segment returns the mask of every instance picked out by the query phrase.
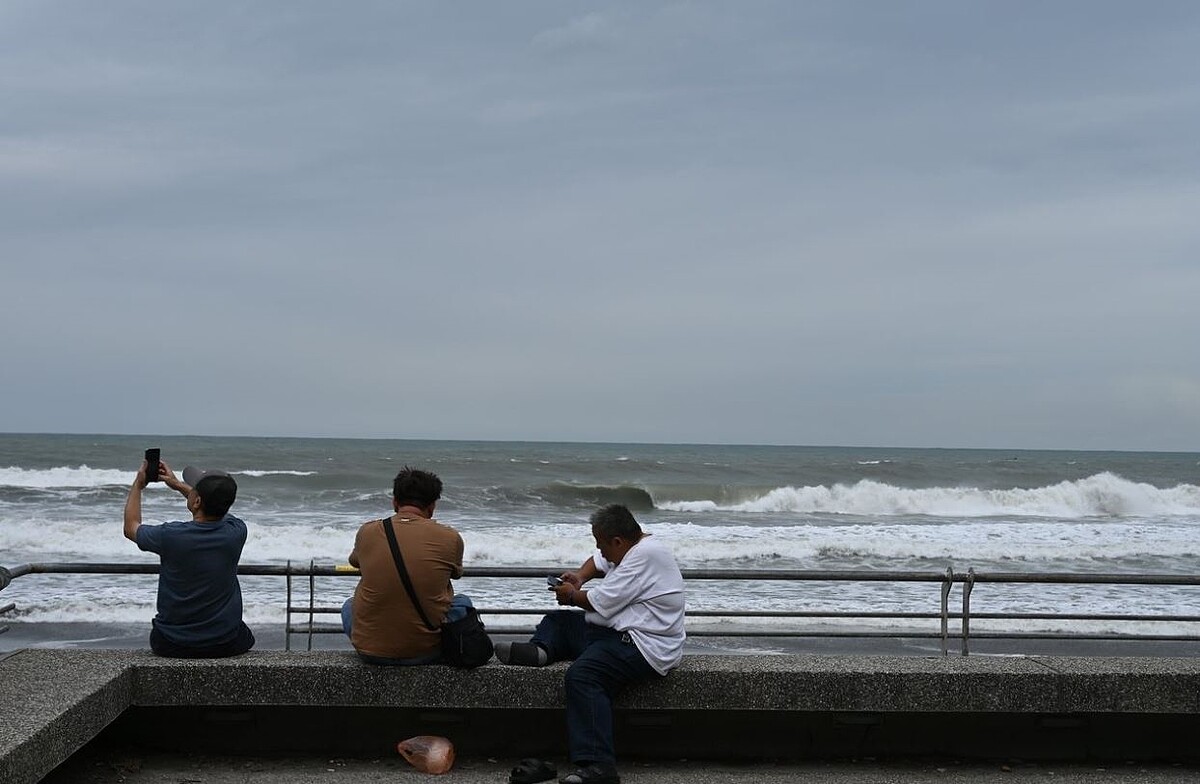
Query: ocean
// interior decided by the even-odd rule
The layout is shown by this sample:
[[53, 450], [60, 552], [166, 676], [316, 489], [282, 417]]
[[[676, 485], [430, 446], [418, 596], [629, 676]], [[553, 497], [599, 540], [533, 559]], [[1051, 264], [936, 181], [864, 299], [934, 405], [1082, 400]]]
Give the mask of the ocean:
[[[467, 567], [534, 566], [553, 572], [576, 566], [591, 553], [587, 515], [601, 503], [628, 504], [645, 528], [671, 546], [684, 569], [923, 571], [1123, 573], [1195, 574], [1200, 571], [1200, 454], [1176, 453], [448, 441], [217, 437], [0, 434], [0, 566], [52, 562], [156, 562], [121, 535], [123, 501], [145, 447], [157, 446], [177, 473], [186, 464], [227, 469], [240, 484], [235, 511], [251, 528], [242, 564], [345, 564], [358, 526], [390, 512], [391, 479], [405, 464], [439, 473], [446, 488], [436, 516], [462, 532]], [[124, 575], [27, 575], [0, 591], [0, 606], [13, 601], [17, 609], [0, 620], [21, 628], [24, 640], [63, 624], [82, 621], [145, 629], [154, 613], [155, 577]], [[818, 583], [763, 581], [697, 582], [688, 587], [690, 608], [936, 612], [939, 586], [923, 583]], [[975, 612], [1200, 613], [1200, 588], [1187, 587], [979, 585], [971, 599]], [[543, 585], [534, 580], [467, 578], [460, 587], [486, 608], [550, 606]], [[242, 577], [248, 623], [281, 626], [285, 615], [282, 577]], [[1196, 624], [1045, 621], [1019, 621], [1021, 630], [1197, 632]], [[145, 522], [187, 518], [181, 497], [157, 484], [144, 493]], [[320, 578], [325, 603], [338, 602], [354, 588], [351, 578]]]

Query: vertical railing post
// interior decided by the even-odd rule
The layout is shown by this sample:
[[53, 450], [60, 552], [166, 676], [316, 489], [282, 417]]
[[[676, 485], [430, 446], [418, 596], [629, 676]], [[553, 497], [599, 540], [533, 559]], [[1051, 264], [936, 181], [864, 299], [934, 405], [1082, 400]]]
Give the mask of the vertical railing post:
[[313, 638], [315, 597], [315, 560], [310, 560], [309, 567], [309, 592], [308, 617], [307, 650], [312, 651]]
[[948, 642], [949, 598], [954, 578], [953, 567], [947, 567], [944, 580], [941, 586], [940, 608], [941, 644], [941, 649], [943, 657], [948, 656]]
[[285, 581], [286, 585], [285, 618], [285, 651], [290, 651], [290, 645], [292, 629], [292, 579], [291, 562], [289, 559], [286, 564], [286, 572]]
[[969, 567], [963, 589], [962, 635], [961, 646], [961, 655], [965, 656], [969, 655], [970, 620], [970, 599], [975, 580], [975, 572], [973, 567]]

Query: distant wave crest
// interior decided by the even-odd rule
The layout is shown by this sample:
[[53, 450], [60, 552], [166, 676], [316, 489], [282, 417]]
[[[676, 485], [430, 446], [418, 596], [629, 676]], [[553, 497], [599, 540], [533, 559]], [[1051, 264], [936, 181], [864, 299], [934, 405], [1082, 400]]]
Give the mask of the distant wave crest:
[[313, 476], [319, 472], [313, 471], [283, 470], [243, 470], [241, 471], [231, 472], [237, 475], [253, 477], [278, 476]]
[[132, 481], [135, 471], [129, 470], [107, 469], [94, 469], [84, 464], [77, 467], [64, 466], [46, 469], [27, 469], [15, 467], [0, 468], [0, 486], [36, 489], [71, 488], [88, 488], [118, 485], [127, 487]]
[[779, 487], [755, 498], [737, 503], [721, 504], [708, 500], [659, 502], [659, 509], [694, 513], [719, 512], [769, 513], [773, 512], [820, 513], [883, 516], [920, 515], [963, 518], [1002, 516], [1091, 517], [1124, 517], [1148, 515], [1192, 515], [1200, 513], [1200, 486], [1184, 484], [1169, 488], [1157, 488], [1149, 484], [1133, 482], [1105, 471], [1083, 479], [1037, 488], [992, 489], [939, 487], [919, 489], [904, 488], [869, 480], [831, 486]]
[[556, 483], [539, 489], [537, 494], [554, 505], [573, 506], [598, 506], [610, 504], [622, 504], [635, 511], [646, 511], [656, 508], [650, 492], [641, 487], [626, 485], [607, 486], [603, 485], [579, 485], [563, 483]]
[[[70, 488], [79, 489], [119, 486], [126, 487], [132, 482], [136, 470], [91, 468], [85, 464], [76, 467], [64, 466], [45, 469], [29, 469], [12, 466], [0, 469], [0, 487], [6, 487], [45, 490]], [[242, 470], [230, 472], [237, 476], [259, 477], [280, 475], [293, 476], [309, 476], [318, 473], [311, 471], [277, 470]]]

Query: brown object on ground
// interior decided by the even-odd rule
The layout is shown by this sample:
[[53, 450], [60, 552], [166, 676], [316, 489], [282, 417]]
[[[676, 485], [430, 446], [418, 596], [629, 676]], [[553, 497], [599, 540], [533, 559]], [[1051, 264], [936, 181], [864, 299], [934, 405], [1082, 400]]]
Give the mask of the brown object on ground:
[[397, 751], [419, 771], [432, 774], [445, 774], [453, 767], [455, 756], [453, 744], [449, 739], [439, 736], [421, 735], [398, 742]]

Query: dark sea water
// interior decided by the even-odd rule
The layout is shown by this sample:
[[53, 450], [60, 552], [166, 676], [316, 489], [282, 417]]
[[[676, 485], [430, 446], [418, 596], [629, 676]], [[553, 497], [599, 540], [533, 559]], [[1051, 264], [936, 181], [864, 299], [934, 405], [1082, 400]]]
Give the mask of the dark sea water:
[[[601, 503], [628, 504], [645, 527], [671, 546], [684, 569], [942, 570], [1195, 574], [1200, 571], [1200, 454], [1160, 453], [367, 440], [59, 435], [0, 435], [0, 566], [45, 562], [155, 562], [121, 535], [122, 504], [145, 447], [156, 446], [177, 471], [187, 464], [222, 468], [234, 474], [240, 487], [236, 511], [251, 527], [242, 563], [344, 563], [360, 523], [390, 512], [390, 480], [405, 463], [439, 473], [447, 488], [437, 516], [463, 533], [467, 566], [543, 566], [549, 571], [577, 565], [591, 553], [586, 517]], [[154, 613], [154, 577], [29, 575], [0, 592], [0, 604], [18, 604], [10, 619], [23, 625], [89, 622], [145, 625]], [[936, 609], [936, 585], [767, 583], [698, 586], [689, 598], [692, 607], [821, 609]], [[1199, 613], [1196, 589], [1184, 587], [1134, 591], [1119, 586], [1053, 589], [1015, 586], [977, 593], [975, 610], [1044, 611], [1069, 605], [1081, 611]], [[250, 623], [282, 623], [283, 594], [279, 578], [242, 578]], [[501, 607], [529, 604], [537, 587], [491, 580], [468, 586], [479, 604]], [[157, 485], [146, 492], [145, 520], [155, 522], [186, 517], [181, 498]], [[340, 579], [329, 591], [348, 595], [353, 581]]]

